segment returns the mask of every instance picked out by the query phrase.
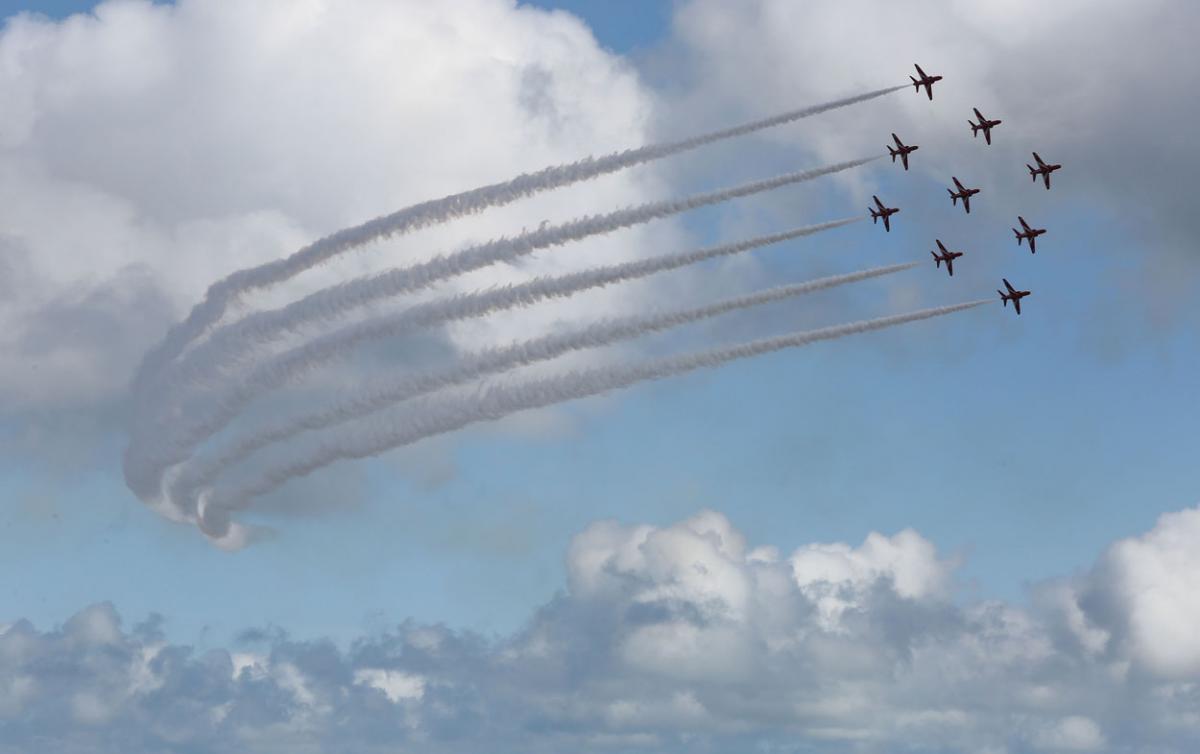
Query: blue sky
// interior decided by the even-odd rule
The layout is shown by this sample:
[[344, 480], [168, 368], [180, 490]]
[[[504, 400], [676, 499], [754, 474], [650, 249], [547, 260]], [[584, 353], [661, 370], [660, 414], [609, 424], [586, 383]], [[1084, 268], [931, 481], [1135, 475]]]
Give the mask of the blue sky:
[[[1199, 417], [1186, 396], [1198, 362], [1185, 327], [1146, 338], [1107, 334], [1089, 321], [1096, 308], [1140, 318], [1139, 304], [1120, 301], [1121, 254], [1137, 250], [1136, 232], [1077, 196], [1069, 164], [1047, 197], [1013, 176], [1009, 192], [1036, 207], [1026, 212], [1053, 227], [1036, 259], [1012, 243], [1002, 223], [984, 232], [935, 198], [942, 190], [937, 183], [882, 167], [872, 173], [892, 203], [919, 196], [977, 258], [1035, 292], [1020, 320], [996, 306], [895, 337], [883, 334], [782, 354], [634, 389], [605, 401], [601, 413], [568, 407], [578, 420], [565, 436], [497, 442], [494, 435], [467, 430], [454, 444], [456, 477], [433, 490], [407, 484], [373, 461], [362, 464], [372, 495], [355, 515], [288, 522], [286, 535], [234, 556], [212, 551], [188, 532], [158, 521], [136, 506], [114, 473], [118, 447], [100, 448], [101, 469], [48, 490], [41, 472], [9, 470], [4, 484], [21, 503], [11, 515], [2, 584], [12, 612], [44, 624], [62, 620], [83, 602], [109, 598], [130, 615], [163, 612], [170, 630], [189, 640], [210, 629], [225, 637], [248, 623], [276, 623], [300, 634], [353, 633], [370, 620], [412, 617], [500, 632], [516, 628], [532, 608], [561, 588], [563, 542], [599, 516], [666, 524], [705, 506], [725, 511], [752, 540], [785, 548], [799, 541], [858, 541], [868, 532], [916, 528], [945, 550], [965, 555], [964, 577], [980, 594], [1019, 599], [1026, 584], [1079, 568], [1122, 534], [1148, 528], [1159, 513], [1191, 504], [1200, 479], [1186, 438]], [[601, 43], [619, 52], [647, 47], [668, 31], [670, 3], [640, 14], [641, 3], [552, 3], [586, 19]], [[843, 231], [836, 241], [859, 255], [879, 249], [880, 263], [921, 257], [932, 238], [903, 213], [892, 235], [866, 225]], [[787, 330], [791, 310], [813, 311], [814, 299], [692, 329], [748, 335]], [[798, 273], [783, 260], [819, 243], [803, 240], [761, 253], [764, 284]], [[952, 302], [965, 295], [924, 267], [915, 272], [931, 302]], [[280, 581], [281, 566], [315, 547], [325, 552], [320, 564]], [[88, 8], [88, 3], [26, 3], [26, 8], [58, 16]], [[295, 600], [291, 589], [301, 583], [327, 594], [318, 604]], [[889, 307], [869, 302], [882, 283], [864, 287], [862, 314], [884, 314]], [[512, 525], [514, 541], [481, 547], [488, 533]], [[26, 579], [17, 564], [35, 567], [46, 581]], [[720, 211], [689, 220], [695, 224], [720, 223]], [[986, 281], [967, 296], [990, 294]], [[1054, 215], [1033, 202], [1053, 201]], [[171, 572], [153, 577], [169, 559]]]
[[[1199, 267], [1186, 200], [1176, 191], [1195, 161], [1185, 111], [1152, 127], [1129, 113], [1174, 108], [1196, 73], [1177, 69], [1161, 82], [1135, 66], [1112, 74], [1132, 106], [1078, 73], [1113, 34], [1100, 17], [1083, 24], [1031, 6], [1022, 28], [1058, 30], [1065, 62], [1039, 70], [1037, 33], [1002, 42], [1005, 20], [948, 19], [915, 51], [886, 36], [882, 16], [861, 33], [872, 55], [920, 58], [948, 77], [933, 104], [907, 90], [849, 109], [663, 161], [621, 183], [606, 178], [533, 206], [565, 217], [649, 198], [700, 191], [879, 149], [893, 128], [922, 147], [907, 174], [886, 160], [849, 175], [744, 199], [598, 242], [587, 254], [629, 246], [667, 252], [862, 212], [872, 192], [903, 208], [890, 234], [867, 222], [704, 266], [649, 290], [639, 309], [663, 308], [865, 267], [918, 259], [923, 265], [901, 275], [707, 321], [639, 342], [639, 358], [995, 295], [1002, 276], [1033, 292], [1019, 318], [998, 303], [950, 317], [747, 360], [463, 431], [399, 453], [337, 465], [291, 485], [245, 518], [269, 526], [272, 534], [236, 553], [219, 550], [194, 528], [156, 516], [127, 489], [121, 471], [129, 397], [110, 386], [22, 404], [39, 382], [24, 376], [0, 383], [0, 499], [0, 634], [20, 618], [47, 632], [93, 603], [110, 601], [128, 626], [159, 613], [167, 642], [206, 649], [235, 646], [246, 629], [274, 627], [301, 639], [333, 639], [350, 667], [404, 620], [470, 630], [507, 641], [525, 627], [561, 628], [609, 602], [580, 595], [573, 542], [601, 518], [677, 532], [699, 510], [719, 511], [749, 544], [789, 552], [816, 543], [860, 544], [872, 532], [916, 531], [955, 565], [945, 605], [896, 616], [874, 591], [855, 605], [899, 632], [925, 619], [951, 633], [979, 619], [973, 608], [989, 599], [1027, 611], [1052, 643], [1070, 631], [1037, 610], [1053, 589], [1066, 590], [1113, 642], [1076, 663], [1146, 663], [1139, 633], [1104, 612], [1124, 600], [1113, 543], [1165, 528], [1159, 517], [1197, 505], [1200, 471], [1195, 459], [1198, 300], [1187, 293]], [[129, 333], [183, 315], [209, 280], [248, 262], [251, 247], [293, 248], [336, 219], [384, 211], [336, 183], [342, 167], [318, 119], [290, 107], [337, 110], [336, 85], [264, 53], [306, 37], [290, 28], [222, 61], [297, 101], [264, 99], [262, 110], [296, 126], [297, 140], [258, 141], [252, 99], [231, 94], [229, 116], [205, 120], [193, 113], [226, 69], [163, 65], [183, 43], [123, 48], [160, 54], [113, 68], [168, 103], [166, 121], [145, 101], [78, 97], [114, 141], [115, 180], [88, 133], [62, 125], [86, 79], [65, 53], [0, 89], [42, 107], [23, 142], [0, 126], [0, 168], [31, 177], [28, 217], [42, 217], [47, 248], [59, 243], [59, 224], [116, 239], [95, 246], [96, 271], [64, 282], [43, 271], [49, 293], [27, 307], [51, 322], [67, 300], [87, 303], [128, 265], [157, 269], [159, 285], [112, 330], [114, 361], [66, 361], [81, 374], [119, 372], [146, 344]], [[553, 95], [551, 127], [515, 128], [498, 115], [475, 143], [428, 111], [403, 111], [421, 142], [395, 147], [417, 172], [436, 173], [425, 153], [450, 152], [444, 176], [420, 176], [452, 191], [480, 162], [507, 171], [502, 152], [569, 158], [584, 149], [554, 130], [590, 118], [597, 141], [696, 133], [848, 92], [902, 82], [908, 71], [834, 59], [851, 23], [833, 4], [819, 4], [796, 47], [780, 41], [802, 11], [774, 0], [751, 3], [548, 0], [528, 4], [578, 15], [606, 52], [587, 51], [561, 68], [589, 83]], [[153, 152], [171, 183], [202, 175], [214, 144], [225, 149], [231, 219], [184, 206], [192, 224], [161, 220], [154, 183], [121, 193], [143, 174], [120, 161], [129, 145], [160, 136], [165, 146]], [[1002, 750], [1133, 750], [1135, 725], [1090, 735], [1096, 708], [1072, 713], [1065, 701], [1046, 729]], [[416, 79], [446, 75], [464, 110], [508, 95], [452, 56], [417, 70]], [[970, 136], [961, 104], [978, 101], [988, 116], [1005, 118], [990, 149]], [[1031, 149], [1065, 165], [1050, 192], [1030, 183], [1022, 165]], [[984, 188], [968, 217], [944, 195], [950, 173]], [[447, 50], [479, 31], [450, 15], [427, 27]], [[0, 217], [0, 254], [35, 231], [16, 210]], [[1011, 238], [1017, 212], [1048, 231], [1034, 256]], [[950, 279], [928, 259], [936, 237], [967, 252]], [[312, 155], [313, 196], [294, 188], [282, 163]], [[60, 0], [16, 4], [59, 20], [95, 4]], [[195, 77], [182, 97], [154, 82], [181, 70]], [[995, 43], [975, 59], [964, 57], [965, 29]], [[1144, 30], [1163, 28], [1159, 5], [1125, 21]], [[580, 42], [558, 26], [542, 56]], [[349, 125], [344, 168], [374, 174], [356, 155]], [[389, 185], [385, 209], [424, 197]], [[357, 274], [376, 262], [355, 260], [321, 274]], [[369, 59], [393, 42], [345, 46]], [[385, 119], [391, 111], [366, 108], [343, 121]], [[456, 243], [496, 229], [483, 223], [447, 240]], [[317, 500], [317, 512], [284, 515], [277, 510]], [[111, 295], [114, 309], [142, 299], [122, 289]], [[0, 256], [0, 268], [21, 282], [15, 256]], [[205, 208], [204, 186], [177, 194]], [[134, 254], [143, 245], [159, 250], [162, 266]], [[277, 203], [255, 192], [260, 185], [283, 187]], [[204, 249], [221, 246], [229, 254], [206, 266]], [[614, 117], [606, 123], [587, 107], [590, 97]], [[622, 593], [634, 612], [652, 598]], [[1090, 670], [1063, 682], [1088, 689]], [[488, 59], [526, 54], [509, 46]], [[405, 86], [382, 77], [382, 92]]]
[[[662, 37], [669, 25], [673, 4], [670, 0], [566, 0], [560, 2], [538, 1], [521, 3], [535, 7], [566, 11], [586, 21], [600, 43], [620, 53], [625, 53], [649, 46]], [[77, 13], [89, 11], [98, 4], [90, 0], [13, 0], [13, 12], [26, 11], [42, 13], [54, 18], [61, 18]]]

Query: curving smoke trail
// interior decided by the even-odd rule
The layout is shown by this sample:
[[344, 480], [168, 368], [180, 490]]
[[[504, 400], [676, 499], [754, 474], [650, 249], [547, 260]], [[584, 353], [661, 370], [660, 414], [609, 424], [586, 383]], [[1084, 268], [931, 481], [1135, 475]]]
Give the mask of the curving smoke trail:
[[861, 217], [851, 217], [713, 247], [586, 270], [561, 276], [537, 278], [527, 282], [420, 303], [397, 313], [347, 325], [277, 355], [254, 368], [218, 398], [212, 412], [186, 425], [182, 417], [164, 421], [162, 427], [135, 424], [125, 461], [126, 481], [144, 499], [158, 495], [166, 469], [187, 459], [196, 446], [229, 424], [250, 401], [302, 374], [343, 355], [367, 340], [398, 336], [417, 328], [492, 313], [500, 310], [527, 305], [694, 264], [833, 229], [859, 221]]
[[377, 426], [371, 429], [351, 428], [317, 448], [268, 468], [241, 486], [213, 489], [201, 502], [198, 522], [202, 530], [212, 538], [228, 537], [232, 526], [231, 511], [248, 507], [253, 499], [338, 460], [367, 457], [481, 421], [500, 419], [515, 412], [542, 407], [606, 392], [649, 380], [655, 380], [776, 351], [941, 316], [991, 303], [990, 298], [808, 331], [629, 366], [596, 368], [512, 385], [494, 385], [470, 401], [448, 400], [428, 406], [406, 417], [404, 422]]
[[569, 352], [604, 346], [739, 310], [911, 269], [919, 264], [914, 262], [874, 268], [775, 288], [693, 309], [603, 321], [572, 332], [558, 333], [500, 348], [489, 349], [463, 358], [461, 362], [444, 369], [392, 379], [333, 405], [276, 423], [242, 439], [217, 456], [186, 468], [173, 480], [169, 497], [181, 510], [195, 510], [198, 491], [213, 485], [226, 469], [242, 462], [264, 447], [287, 440], [306, 431], [317, 430], [371, 414], [402, 401], [500, 372], [556, 358]]
[[779, 114], [730, 128], [682, 140], [622, 151], [598, 158], [589, 157], [575, 162], [521, 175], [507, 181], [416, 204], [357, 226], [338, 231], [303, 248], [286, 258], [234, 272], [210, 286], [203, 301], [195, 306], [186, 319], [171, 328], [161, 343], [147, 352], [133, 379], [134, 392], [224, 315], [230, 303], [243, 293], [282, 282], [324, 261], [369, 242], [476, 213], [490, 207], [501, 206], [532, 195], [701, 147], [714, 142], [781, 125], [824, 112], [866, 101], [906, 88], [902, 84]]
[[203, 380], [218, 373], [222, 366], [260, 344], [269, 342], [306, 323], [334, 317], [352, 309], [408, 292], [502, 261], [510, 261], [538, 250], [629, 227], [694, 209], [806, 181], [860, 166], [880, 158], [873, 156], [792, 173], [682, 199], [654, 202], [601, 215], [586, 217], [522, 234], [511, 239], [500, 238], [404, 268], [395, 268], [382, 273], [327, 287], [279, 309], [257, 312], [215, 331], [208, 341], [196, 347], [174, 367], [166, 370], [152, 395], [158, 398], [186, 384]]

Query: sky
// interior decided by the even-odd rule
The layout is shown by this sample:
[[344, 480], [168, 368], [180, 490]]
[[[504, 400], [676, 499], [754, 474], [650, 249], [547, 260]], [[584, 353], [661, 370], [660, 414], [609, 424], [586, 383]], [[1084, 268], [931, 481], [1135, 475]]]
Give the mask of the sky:
[[[941, 3], [637, 2], [286, 3], [146, 2], [19, 2], [0, 29], [0, 172], [0, 500], [0, 751], [254, 751], [536, 750], [883, 751], [1191, 751], [1200, 737], [1196, 692], [1200, 678], [1200, 469], [1195, 462], [1196, 225], [1186, 190], [1198, 165], [1190, 132], [1199, 67], [1187, 31], [1197, 12], [1185, 3]], [[906, 81], [914, 61], [943, 76], [932, 102], [910, 89], [371, 243], [234, 304], [222, 324], [287, 304], [317, 290], [522, 230], [882, 152], [892, 132], [920, 146], [907, 173], [889, 160], [584, 240], [469, 273], [412, 295], [415, 302], [731, 241], [853, 215], [864, 222], [642, 280], [380, 341], [263, 397], [200, 448], [200, 460], [257, 426], [362, 395], [383, 379], [455, 363], [467, 354], [604, 320], [681, 309], [821, 276], [916, 260], [915, 270], [738, 312], [486, 379], [258, 454], [233, 469], [207, 500], [299, 455], [419, 423], [434, 410], [477, 406], [493, 388], [984, 297], [989, 305], [941, 318], [776, 353], [501, 418], [306, 474], [232, 514], [246, 541], [213, 540], [190, 511], [162, 503], [126, 478], [127, 447], [157, 453], [251, 364], [336, 326], [401, 311], [385, 301], [346, 319], [303, 324], [205, 376], [160, 390], [130, 385], [141, 359], [225, 274], [283, 257], [322, 236], [399, 208], [555, 164], [711, 130]], [[864, 220], [871, 194], [902, 208], [889, 234]], [[1024, 170], [1033, 150], [1062, 165], [1048, 192]], [[1011, 236], [1017, 214], [1048, 230], [1033, 256]], [[1002, 276], [1031, 291], [1018, 318], [994, 296]], [[968, 216], [944, 194], [951, 175], [981, 189]], [[965, 125], [973, 106], [1002, 121], [988, 147]], [[936, 238], [964, 252], [951, 279], [928, 258]]]

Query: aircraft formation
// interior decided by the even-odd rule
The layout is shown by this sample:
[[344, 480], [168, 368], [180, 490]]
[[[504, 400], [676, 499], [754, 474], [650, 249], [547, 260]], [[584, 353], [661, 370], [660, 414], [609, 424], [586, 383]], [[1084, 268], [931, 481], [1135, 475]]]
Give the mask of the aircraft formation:
[[[992, 129], [1004, 122], [999, 119], [989, 119], [977, 108], [972, 109], [977, 122], [967, 118], [974, 138], [982, 132], [987, 145], [992, 145]], [[1051, 173], [1062, 168], [1062, 164], [1046, 163], [1036, 151], [1032, 153], [1036, 166], [1025, 164], [1032, 180], [1035, 184], [1039, 176], [1043, 179], [1045, 187], [1049, 191]], [[1017, 216], [1021, 229], [1012, 228], [1019, 246], [1027, 240], [1031, 254], [1036, 252], [1036, 239], [1048, 231], [1043, 228], [1032, 227], [1022, 216]], [[970, 188], [963, 185], [957, 177], [952, 176], [953, 188], [947, 188], [953, 207], [961, 200], [965, 214], [970, 214], [970, 198], [981, 192], [979, 188]], [[918, 145], [906, 145], [896, 133], [891, 133], [894, 145], [887, 145], [894, 165], [898, 156], [904, 169], [909, 170], [909, 155], [919, 149]], [[949, 276], [953, 276], [953, 261], [963, 256], [965, 252], [948, 250], [940, 239], [935, 239], [939, 251], [931, 253], [938, 269], [944, 263]], [[868, 207], [874, 224], [882, 219], [885, 232], [890, 232], [890, 217], [900, 211], [900, 207], [888, 207], [878, 197], [873, 195], [875, 207]], [[944, 77], [926, 74], [919, 65], [914, 65], [918, 76], [909, 76], [917, 93], [924, 87], [929, 100], [933, 100], [933, 85]], [[1030, 295], [1030, 291], [1016, 289], [1006, 278], [1002, 280], [1007, 291], [998, 291], [1005, 308], [1011, 300], [1015, 311], [1019, 316], [1021, 299]]]

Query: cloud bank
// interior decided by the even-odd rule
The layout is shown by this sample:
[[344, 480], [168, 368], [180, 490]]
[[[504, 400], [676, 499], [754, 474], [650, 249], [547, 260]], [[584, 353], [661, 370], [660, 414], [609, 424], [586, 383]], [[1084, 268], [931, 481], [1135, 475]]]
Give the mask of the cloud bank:
[[1163, 516], [1151, 532], [1114, 543], [1089, 570], [1075, 577], [1040, 584], [1028, 607], [992, 601], [965, 604], [956, 598], [956, 565], [918, 532], [872, 533], [859, 545], [810, 542], [788, 553], [751, 545], [723, 514], [708, 510], [668, 526], [597, 521], [574, 537], [567, 550], [567, 585], [513, 636], [488, 638], [439, 626], [407, 623], [341, 647], [324, 640], [296, 640], [279, 631], [247, 630], [234, 648], [200, 651], [168, 641], [157, 618], [126, 628], [111, 604], [89, 606], [58, 628], [41, 630], [19, 619], [0, 630], [0, 751], [81, 752], [233, 751], [586, 751], [1075, 752], [1183, 752], [1200, 745], [1200, 620], [1192, 598], [1200, 570], [1200, 507]]
[[[59, 22], [24, 13], [5, 19], [0, 38], [0, 280], [0, 410], [15, 412], [117, 401], [140, 358], [215, 280], [234, 270], [283, 257], [324, 234], [422, 200], [511, 177], [524, 171], [641, 144], [653, 101], [630, 66], [602, 49], [579, 19], [494, 0], [466, 0], [447, 8], [417, 1], [294, 4], [285, 0], [238, 4], [193, 0], [158, 5], [145, 0], [115, 0]], [[474, 241], [575, 214], [580, 199], [570, 191], [380, 245], [306, 273], [278, 291], [286, 300], [341, 279], [420, 260]], [[669, 225], [624, 233], [621, 244], [583, 244], [569, 262], [532, 261], [523, 269], [496, 269], [462, 282], [462, 289], [517, 280], [527, 271], [543, 273], [640, 257], [644, 242], [679, 242]], [[594, 181], [586, 192], [593, 207], [635, 205], [662, 195], [662, 185], [651, 168]], [[564, 306], [526, 316], [533, 329], [575, 311]], [[62, 335], [43, 337], [51, 317]], [[620, 300], [600, 295], [591, 305]]]
[[[687, 88], [661, 111], [686, 122], [729, 110], [754, 112], [762, 102], [822, 96], [847, 83], [869, 81], [881, 71], [911, 71], [914, 62], [947, 78], [936, 85], [934, 104], [910, 91], [900, 93], [888, 115], [886, 129], [854, 112], [831, 113], [797, 145], [794, 134], [764, 134], [784, 148], [820, 157], [882, 144], [893, 129], [907, 142], [927, 145], [912, 156], [914, 174], [947, 183], [953, 173], [984, 188], [975, 217], [1012, 219], [1020, 208], [1052, 201], [1056, 218], [1073, 209], [1091, 219], [1104, 212], [1106, 224], [1146, 250], [1130, 259], [1125, 246], [1114, 246], [1120, 276], [1112, 283], [1159, 327], [1190, 313], [1188, 286], [1180, 284], [1179, 268], [1195, 271], [1200, 263], [1194, 240], [1200, 226], [1179, 186], [1189, 185], [1200, 164], [1187, 124], [1200, 115], [1196, 98], [1178, 96], [1200, 86], [1200, 67], [1178, 63], [1189, 56], [1200, 11], [1196, 5], [1168, 0], [1129, 3], [1118, 0], [1043, 2], [1035, 0], [982, 0], [978, 2], [918, 1], [899, 5], [866, 0], [795, 2], [788, 0], [687, 0], [676, 12], [668, 67], [703, 86]], [[1054, 175], [1055, 189], [1036, 198], [1024, 167], [1034, 150], [1066, 167]], [[1002, 121], [986, 151], [966, 126], [973, 106]], [[908, 192], [893, 200], [906, 206], [906, 222], [945, 216], [939, 203], [935, 214]], [[1102, 319], [1109, 331], [1121, 329], [1119, 321]], [[871, 193], [863, 183], [859, 193], [864, 200]]]

